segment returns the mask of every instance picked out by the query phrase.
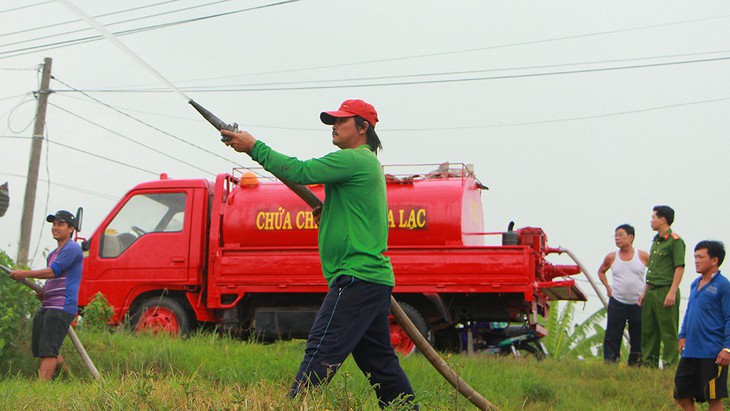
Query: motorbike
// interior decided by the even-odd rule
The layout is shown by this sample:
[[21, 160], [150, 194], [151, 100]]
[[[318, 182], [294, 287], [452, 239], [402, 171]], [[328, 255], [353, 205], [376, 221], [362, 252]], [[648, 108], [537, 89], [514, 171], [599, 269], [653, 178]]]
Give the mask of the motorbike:
[[516, 357], [533, 356], [538, 359], [542, 359], [548, 354], [539, 334], [527, 324], [512, 324], [505, 322], [473, 322], [458, 328], [461, 342], [461, 351], [483, 353], [497, 355], [511, 355]]

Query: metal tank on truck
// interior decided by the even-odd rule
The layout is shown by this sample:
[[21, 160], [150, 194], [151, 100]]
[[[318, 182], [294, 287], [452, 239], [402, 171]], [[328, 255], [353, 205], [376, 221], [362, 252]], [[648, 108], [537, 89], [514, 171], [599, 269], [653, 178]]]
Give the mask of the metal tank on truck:
[[[79, 303], [85, 306], [97, 291], [103, 293], [115, 310], [114, 322], [129, 321], [139, 330], [185, 333], [200, 323], [212, 323], [231, 333], [267, 339], [305, 338], [328, 288], [321, 273], [317, 244], [317, 228], [310, 208], [279, 181], [258, 176], [254, 169], [218, 175], [215, 181], [162, 179], [140, 184], [127, 193], [89, 239]], [[581, 271], [574, 265], [554, 265], [544, 257], [561, 250], [547, 247], [547, 236], [540, 228], [528, 227], [502, 233], [483, 233], [482, 186], [469, 165], [445, 164], [419, 166], [423, 173], [401, 172], [414, 166], [386, 167], [389, 237], [387, 256], [391, 258], [396, 280], [394, 296], [426, 339], [441, 349], [455, 350], [482, 346], [498, 332], [482, 324], [517, 323], [537, 338], [527, 341], [520, 338], [511, 343], [511, 350], [541, 351], [538, 337], [546, 333], [538, 323], [538, 315], [547, 315], [550, 300], [586, 300], [585, 296], [569, 276]], [[395, 322], [391, 324], [391, 340], [399, 352], [412, 352], [415, 346]], [[485, 235], [502, 235], [502, 245], [485, 245]], [[324, 198], [323, 185], [308, 187], [319, 198]]]

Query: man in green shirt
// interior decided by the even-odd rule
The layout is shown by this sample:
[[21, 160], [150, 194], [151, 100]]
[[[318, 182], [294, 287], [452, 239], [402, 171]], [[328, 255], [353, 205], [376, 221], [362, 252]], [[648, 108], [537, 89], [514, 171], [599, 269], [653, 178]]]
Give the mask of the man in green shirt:
[[657, 232], [652, 244], [647, 267], [646, 284], [643, 295], [639, 298], [639, 303], [642, 307], [642, 355], [644, 359], [644, 364], [653, 367], [658, 367], [660, 355], [660, 347], [663, 343], [661, 354], [664, 367], [675, 365], [678, 359], [678, 344], [677, 340], [679, 319], [679, 306], [680, 294], [678, 289], [684, 272], [685, 258], [685, 243], [670, 227], [674, 220], [674, 211], [671, 207], [664, 205], [654, 206], [651, 222], [652, 229]]
[[320, 113], [321, 122], [332, 126], [332, 141], [340, 150], [319, 158], [303, 161], [278, 153], [246, 132], [221, 131], [226, 144], [239, 152], [244, 152], [277, 177], [299, 184], [324, 184], [326, 196], [319, 220], [318, 242], [323, 274], [329, 286], [329, 290], [310, 331], [303, 360], [290, 392], [291, 397], [296, 396], [302, 388], [328, 382], [350, 353], [373, 385], [381, 408], [399, 400], [417, 408], [412, 402], [414, 394], [409, 381], [401, 367], [390, 341], [389, 314], [391, 293], [395, 282], [390, 260], [382, 254], [386, 251], [388, 233], [386, 185], [382, 167], [375, 154], [382, 146], [374, 128], [379, 118], [373, 106], [361, 100], [346, 100], [338, 110]]

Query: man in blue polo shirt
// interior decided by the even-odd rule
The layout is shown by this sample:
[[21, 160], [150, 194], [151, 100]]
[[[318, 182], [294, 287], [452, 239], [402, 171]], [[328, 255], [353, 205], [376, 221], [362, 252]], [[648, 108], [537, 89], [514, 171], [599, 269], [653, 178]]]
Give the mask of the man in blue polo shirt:
[[53, 223], [52, 234], [58, 245], [56, 249], [47, 256], [47, 268], [35, 270], [15, 270], [11, 272], [11, 277], [17, 280], [28, 278], [46, 279], [41, 299], [41, 308], [33, 318], [32, 350], [34, 357], [41, 358], [39, 369], [39, 380], [50, 380], [57, 366], [63, 362], [63, 358], [59, 353], [60, 348], [71, 324], [77, 313], [78, 305], [78, 292], [82, 273], [83, 253], [79, 245], [71, 239], [76, 226], [76, 219], [69, 211], [61, 210], [54, 214], [47, 216], [46, 221]]
[[695, 269], [701, 276], [692, 283], [687, 308], [679, 336], [678, 344], [681, 355], [675, 377], [675, 389], [674, 396], [679, 406], [685, 410], [695, 410], [694, 402], [708, 402], [710, 411], [723, 410], [722, 398], [728, 397], [727, 382], [727, 368], [730, 361], [730, 282], [720, 273], [719, 268], [725, 258], [725, 250], [723, 244], [717, 241], [700, 241], [695, 248]]

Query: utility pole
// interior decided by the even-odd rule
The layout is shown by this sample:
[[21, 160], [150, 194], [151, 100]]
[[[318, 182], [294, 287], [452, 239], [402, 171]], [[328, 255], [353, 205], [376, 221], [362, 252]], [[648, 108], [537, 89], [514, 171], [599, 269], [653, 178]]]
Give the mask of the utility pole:
[[21, 224], [20, 247], [18, 252], [17, 263], [25, 265], [28, 261], [29, 247], [31, 235], [34, 210], [42, 145], [44, 134], [46, 111], [48, 95], [51, 93], [49, 87], [51, 75], [52, 58], [45, 58], [44, 60], [40, 90], [37, 92], [38, 98], [28, 171]]

